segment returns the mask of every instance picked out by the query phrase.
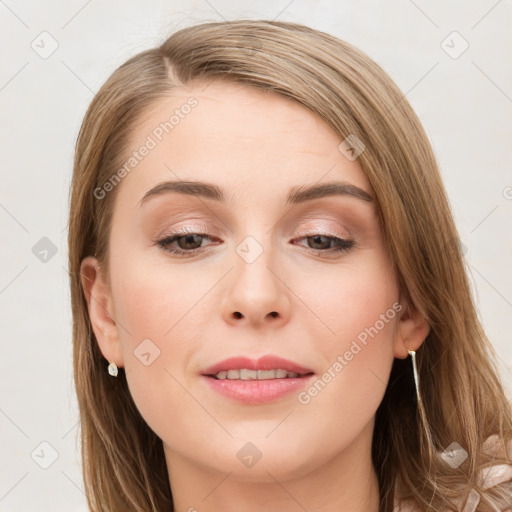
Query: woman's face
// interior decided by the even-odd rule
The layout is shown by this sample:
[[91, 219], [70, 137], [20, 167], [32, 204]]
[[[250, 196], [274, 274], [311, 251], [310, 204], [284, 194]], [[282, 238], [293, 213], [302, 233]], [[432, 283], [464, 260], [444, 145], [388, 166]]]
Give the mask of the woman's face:
[[[384, 395], [394, 357], [407, 357], [407, 348], [416, 348], [427, 333], [415, 334], [400, 304], [397, 283], [378, 220], [374, 193], [354, 153], [339, 151], [341, 141], [328, 126], [302, 105], [276, 94], [216, 80], [173, 90], [169, 97], [161, 101], [134, 131], [121, 182], [96, 192], [99, 201], [117, 187], [110, 240], [109, 281], [105, 281], [92, 257], [83, 261], [84, 284], [95, 300], [89, 301], [91, 319], [100, 348], [107, 359], [124, 368], [132, 397], [148, 425], [163, 441], [169, 467], [179, 460], [246, 481], [269, 478], [266, 470], [278, 479], [309, 473], [357, 444], [369, 455], [374, 415]], [[296, 377], [271, 370], [293, 370], [294, 364], [310, 375]], [[237, 373], [235, 369], [261, 370], [261, 380], [244, 380], [258, 376], [257, 372]], [[235, 361], [230, 365], [221, 362], [241, 356], [252, 361]], [[320, 187], [316, 193], [303, 193], [310, 187]], [[219, 372], [224, 379], [204, 375]], [[289, 361], [273, 361], [271, 356]]]

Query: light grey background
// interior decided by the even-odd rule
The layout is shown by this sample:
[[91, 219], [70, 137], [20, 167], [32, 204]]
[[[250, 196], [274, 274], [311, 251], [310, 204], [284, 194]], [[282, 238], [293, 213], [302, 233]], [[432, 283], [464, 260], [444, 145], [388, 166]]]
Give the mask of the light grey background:
[[[510, 143], [512, 139], [512, 80], [510, 52], [512, 45], [512, 2], [501, 0], [454, 2], [417, 0], [365, 1], [335, 1], [291, 0], [235, 3], [223, 0], [101, 2], [97, 0], [52, 1], [48, 2], [0, 0], [1, 31], [0, 103], [3, 115], [0, 131], [1, 192], [0, 197], [1, 244], [0, 309], [1, 313], [0, 406], [1, 447], [0, 510], [4, 512], [86, 511], [80, 464], [76, 404], [72, 379], [69, 298], [67, 273], [67, 198], [74, 145], [82, 117], [95, 92], [111, 72], [133, 54], [157, 44], [172, 32], [197, 22], [239, 18], [261, 18], [304, 23], [351, 42], [369, 54], [392, 76], [418, 113], [436, 151], [471, 270], [473, 286], [481, 319], [499, 358], [499, 368], [508, 393], [512, 396], [512, 347], [509, 341], [512, 327], [512, 187]], [[44, 253], [50, 242], [54, 244], [56, 253]]]

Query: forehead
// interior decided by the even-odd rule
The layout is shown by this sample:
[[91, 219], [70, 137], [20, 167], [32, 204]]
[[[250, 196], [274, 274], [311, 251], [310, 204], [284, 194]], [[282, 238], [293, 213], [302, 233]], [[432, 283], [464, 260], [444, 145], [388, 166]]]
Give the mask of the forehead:
[[123, 180], [120, 194], [129, 197], [132, 204], [140, 199], [148, 189], [160, 182], [172, 179], [209, 181], [228, 189], [236, 188], [238, 194], [252, 194], [257, 188], [259, 194], [274, 193], [294, 185], [342, 179], [371, 192], [371, 187], [358, 161], [350, 161], [339, 149], [341, 139], [333, 130], [309, 109], [292, 99], [270, 91], [222, 80], [212, 82], [196, 81], [187, 86], [170, 90], [169, 95], [155, 103], [133, 130], [129, 141], [125, 164], [131, 156], [133, 165]]

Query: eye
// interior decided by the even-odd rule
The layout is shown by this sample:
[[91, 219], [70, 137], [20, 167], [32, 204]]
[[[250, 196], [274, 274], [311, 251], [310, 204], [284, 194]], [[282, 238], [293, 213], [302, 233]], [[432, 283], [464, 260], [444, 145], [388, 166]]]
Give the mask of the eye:
[[[188, 257], [204, 251], [204, 241], [208, 240], [212, 241], [217, 240], [217, 244], [222, 242], [205, 233], [197, 233], [185, 229], [168, 234], [164, 238], [155, 240], [157, 245], [167, 252], [175, 255], [179, 257]], [[305, 240], [308, 245], [298, 244], [318, 255], [328, 255], [337, 254], [350, 251], [355, 245], [354, 241], [328, 235], [320, 234], [314, 234], [307, 236], [295, 240]]]
[[335, 253], [348, 252], [354, 247], [355, 243], [353, 240], [348, 240], [333, 236], [320, 234], [316, 234], [308, 236], [296, 240], [306, 240], [309, 248], [313, 250], [317, 254]]
[[185, 257], [193, 255], [202, 250], [202, 242], [206, 239], [214, 240], [209, 235], [202, 233], [195, 233], [184, 230], [168, 234], [163, 238], [156, 241], [157, 245], [161, 247], [165, 251], [178, 256]]

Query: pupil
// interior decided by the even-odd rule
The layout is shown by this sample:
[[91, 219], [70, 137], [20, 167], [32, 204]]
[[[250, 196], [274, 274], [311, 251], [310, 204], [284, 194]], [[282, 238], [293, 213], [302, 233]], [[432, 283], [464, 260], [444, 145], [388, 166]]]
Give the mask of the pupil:
[[[200, 247], [201, 240], [199, 236], [194, 234], [190, 234], [192, 235], [186, 235], [182, 237], [178, 240], [178, 245], [182, 248], [189, 248], [187, 249], [194, 248], [198, 248], [196, 247], [189, 247], [188, 244], [197, 245], [197, 241], [196, 239], [196, 244], [194, 244], [194, 237], [197, 237], [199, 240], [199, 245]], [[184, 240], [185, 240], [185, 244], [180, 243]], [[185, 247], [182, 246], [185, 245]]]
[[[310, 239], [313, 239], [313, 243], [315, 244], [319, 243], [322, 247], [319, 248], [328, 248], [330, 243], [330, 240], [326, 237], [322, 235], [317, 235], [313, 237], [310, 237]], [[321, 240], [322, 238], [326, 241], [322, 244]]]

